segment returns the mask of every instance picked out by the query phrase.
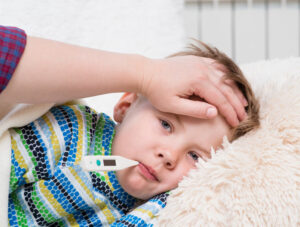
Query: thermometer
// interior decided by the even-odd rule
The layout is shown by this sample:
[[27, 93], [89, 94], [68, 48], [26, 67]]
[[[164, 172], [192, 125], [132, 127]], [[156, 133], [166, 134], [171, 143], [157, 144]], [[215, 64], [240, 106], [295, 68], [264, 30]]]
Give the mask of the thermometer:
[[83, 169], [87, 171], [116, 171], [124, 169], [129, 167], [134, 166], [139, 164], [139, 162], [132, 160], [119, 156], [110, 156], [92, 155], [90, 156], [84, 156], [82, 159], [80, 164]]

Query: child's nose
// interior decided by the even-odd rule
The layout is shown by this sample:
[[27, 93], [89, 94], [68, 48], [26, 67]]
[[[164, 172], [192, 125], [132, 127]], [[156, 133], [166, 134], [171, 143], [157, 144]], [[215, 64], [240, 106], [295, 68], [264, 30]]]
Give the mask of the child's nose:
[[173, 169], [176, 165], [177, 159], [176, 155], [177, 156], [174, 152], [170, 152], [170, 151], [166, 149], [163, 149], [159, 151], [158, 156], [158, 157], [162, 159], [164, 166], [169, 169]]

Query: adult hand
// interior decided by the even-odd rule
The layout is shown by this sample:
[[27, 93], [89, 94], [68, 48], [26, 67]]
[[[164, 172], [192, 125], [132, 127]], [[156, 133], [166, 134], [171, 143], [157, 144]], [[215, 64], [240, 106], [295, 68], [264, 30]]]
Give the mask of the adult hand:
[[[150, 63], [146, 64], [144, 75], [140, 85], [141, 93], [145, 95], [155, 107], [162, 111], [183, 115], [188, 115], [194, 117], [206, 119], [214, 118], [219, 111], [223, 115], [230, 125], [235, 126], [239, 125], [239, 120], [243, 120], [246, 116], [244, 106], [246, 106], [247, 102], [242, 93], [238, 88], [233, 81], [224, 81], [221, 77], [225, 74], [220, 70], [221, 66], [211, 59], [189, 55], [187, 56], [180, 56], [157, 60], [150, 60]], [[196, 96], [202, 98], [197, 100], [189, 98]]]

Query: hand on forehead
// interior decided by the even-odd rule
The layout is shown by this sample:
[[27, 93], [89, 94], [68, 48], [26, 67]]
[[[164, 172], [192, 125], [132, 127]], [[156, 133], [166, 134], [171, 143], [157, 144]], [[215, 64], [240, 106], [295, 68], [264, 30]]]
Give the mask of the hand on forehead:
[[[230, 125], [236, 126], [247, 116], [244, 107], [248, 104], [242, 93], [237, 86], [232, 80], [225, 80], [224, 76], [231, 70], [219, 61], [205, 57], [199, 57], [198, 52], [183, 52], [183, 54], [158, 61], [158, 67], [154, 65], [154, 70], [155, 74], [151, 75], [151, 81], [147, 80], [149, 84], [145, 85], [146, 89], [145, 94], [152, 104], [164, 112], [172, 112], [178, 114], [191, 116], [206, 119], [214, 118], [218, 112], [223, 115]], [[239, 69], [229, 58], [222, 56], [225, 62], [233, 71], [229, 73], [236, 74], [241, 73], [240, 77], [244, 77]], [[197, 96], [206, 101], [206, 102], [191, 100], [190, 96]], [[172, 78], [163, 76], [167, 74], [172, 75]]]

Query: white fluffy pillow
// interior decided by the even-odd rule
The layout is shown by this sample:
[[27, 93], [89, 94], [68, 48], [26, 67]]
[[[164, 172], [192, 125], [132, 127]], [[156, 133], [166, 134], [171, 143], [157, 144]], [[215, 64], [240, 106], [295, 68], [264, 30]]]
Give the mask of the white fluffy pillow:
[[[162, 58], [168, 55], [183, 49], [185, 45], [185, 34], [183, 22], [184, 0], [74, 0], [11, 0], [7, 1], [1, 1], [0, 12], [0, 20], [2, 25], [8, 25], [21, 27], [30, 35], [42, 37], [89, 47], [102, 49], [111, 51], [142, 54], [154, 58]], [[105, 112], [112, 116], [113, 103], [114, 105], [121, 94], [113, 94], [86, 99], [89, 104], [100, 112]]]
[[243, 69], [261, 103], [260, 116], [261, 127], [249, 133], [230, 144], [225, 141], [223, 150], [219, 150], [210, 161], [199, 163], [198, 169], [190, 172], [189, 176], [182, 180], [179, 187], [175, 190], [168, 200], [166, 208], [162, 210], [158, 220], [158, 226], [300, 226], [300, 220], [300, 58], [291, 58], [293, 59], [265, 61], [244, 66]]

